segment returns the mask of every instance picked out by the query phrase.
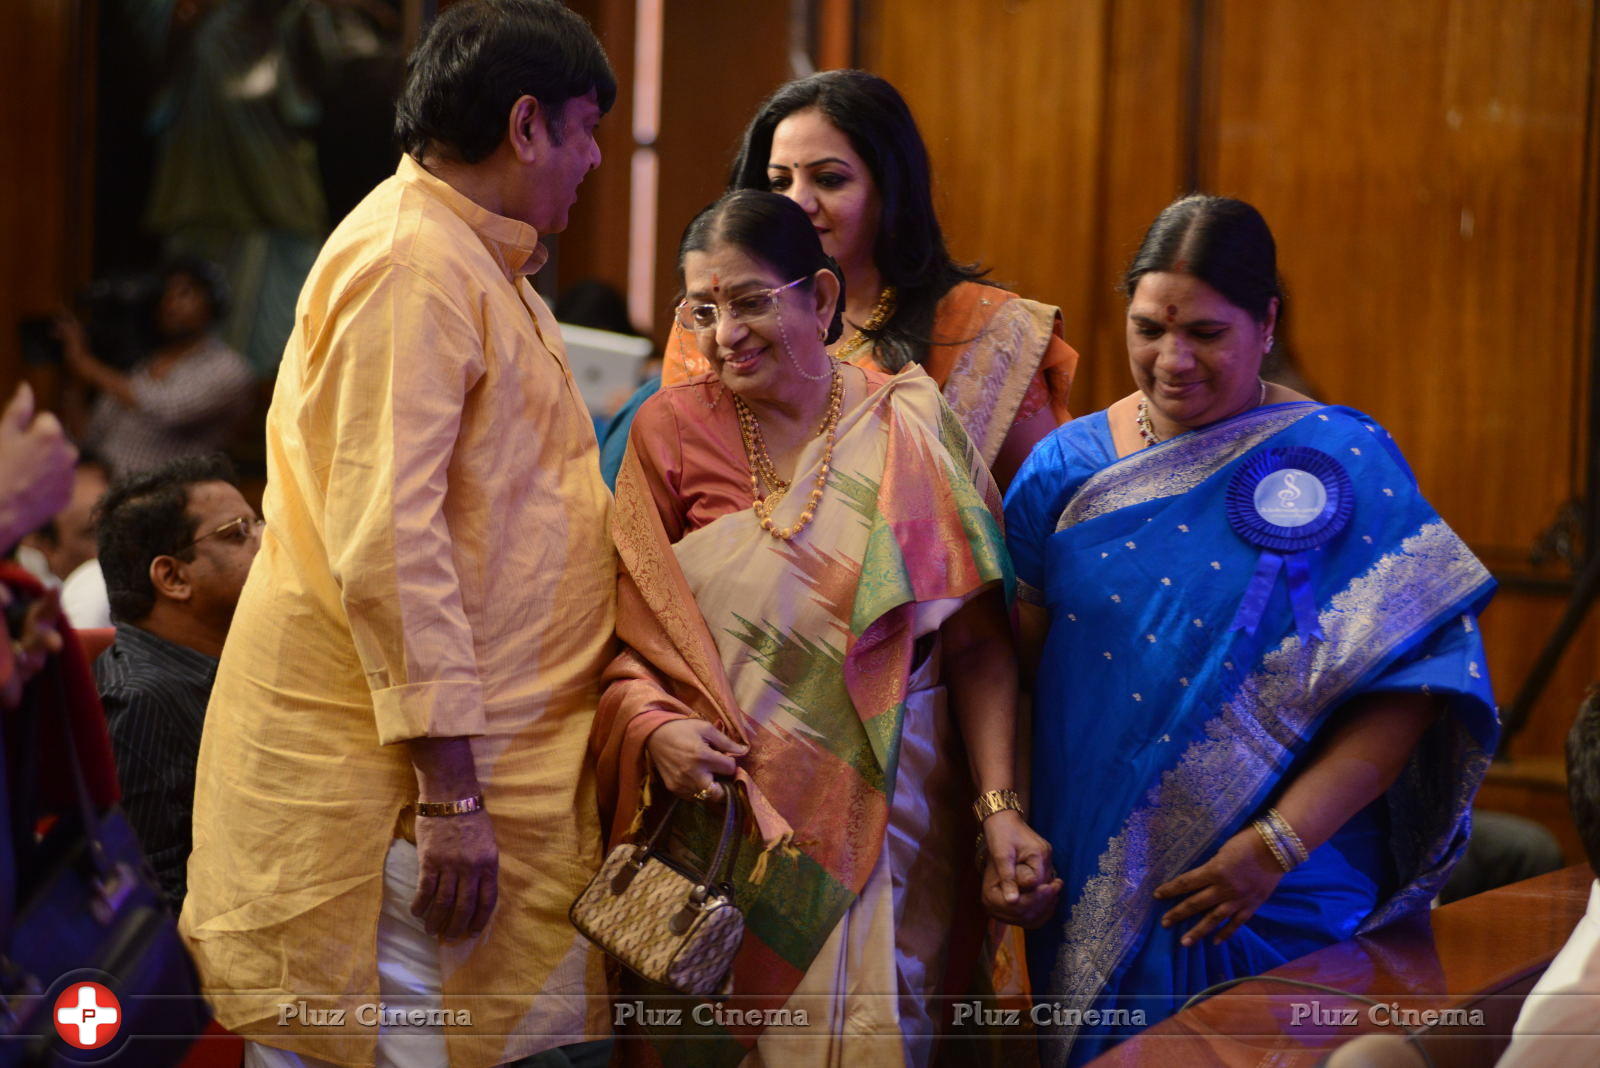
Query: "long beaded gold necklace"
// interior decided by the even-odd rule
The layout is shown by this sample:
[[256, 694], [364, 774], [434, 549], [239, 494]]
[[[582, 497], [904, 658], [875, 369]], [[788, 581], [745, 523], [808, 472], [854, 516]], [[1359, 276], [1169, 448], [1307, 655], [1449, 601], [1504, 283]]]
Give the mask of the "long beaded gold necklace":
[[896, 309], [897, 289], [891, 285], [883, 288], [864, 326], [856, 331], [834, 355], [840, 360], [848, 360], [852, 354], [869, 342], [866, 331], [876, 332], [881, 329]]
[[[770, 516], [792, 484], [777, 476], [756, 415], [737, 394], [733, 394], [743, 445], [750, 468], [750, 484], [755, 513], [762, 528], [776, 538], [787, 541], [799, 534], [813, 520], [831, 469], [831, 460], [836, 441], [836, 433], [842, 410], [843, 383], [838, 359], [830, 359], [831, 379], [828, 407], [817, 436], [827, 436], [824, 454], [807, 504], [794, 525], [784, 528], [775, 527]], [[760, 492], [763, 482], [769, 488], [766, 497]]]

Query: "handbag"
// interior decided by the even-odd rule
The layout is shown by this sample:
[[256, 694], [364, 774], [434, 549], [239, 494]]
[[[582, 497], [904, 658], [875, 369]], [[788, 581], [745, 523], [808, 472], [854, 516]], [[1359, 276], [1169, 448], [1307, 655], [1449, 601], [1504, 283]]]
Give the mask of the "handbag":
[[741, 829], [736, 788], [731, 782], [723, 782], [727, 803], [720, 840], [703, 872], [696, 874], [657, 846], [677, 809], [678, 799], [674, 798], [648, 840], [617, 845], [569, 909], [569, 919], [579, 932], [640, 977], [680, 993], [701, 996], [726, 994], [732, 962], [743, 938], [745, 923], [728, 881]]
[[[88, 789], [64, 703], [60, 661], [57, 657], [28, 689], [24, 728], [15, 738], [21, 759], [10, 763], [19, 773], [10, 828], [17, 855], [18, 905], [0, 947], [0, 1065], [54, 1066], [106, 1058], [128, 1042], [139, 1065], [177, 1065], [209, 1019], [196, 972], [132, 829], [118, 807], [97, 814]], [[118, 1001], [117, 1031], [107, 1044], [92, 1051], [74, 1049], [58, 1035], [55, 1002], [74, 985], [85, 980], [109, 989]], [[41, 719], [61, 728], [77, 809], [62, 814], [42, 837], [34, 840], [36, 741]], [[38, 701], [41, 684], [52, 684], [53, 704]]]

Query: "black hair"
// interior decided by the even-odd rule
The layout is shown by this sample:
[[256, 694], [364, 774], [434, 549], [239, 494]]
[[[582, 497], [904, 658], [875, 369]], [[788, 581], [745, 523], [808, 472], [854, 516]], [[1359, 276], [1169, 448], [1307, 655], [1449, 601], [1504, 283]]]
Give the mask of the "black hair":
[[629, 315], [627, 299], [616, 287], [599, 278], [586, 278], [575, 283], [562, 292], [551, 308], [558, 322], [632, 336], [640, 336]]
[[1565, 750], [1569, 804], [1578, 834], [1592, 870], [1600, 877], [1600, 686], [1592, 687], [1581, 707], [1565, 741]]
[[230, 293], [226, 276], [220, 267], [212, 261], [193, 255], [178, 255], [168, 260], [163, 264], [160, 274], [163, 291], [168, 282], [175, 276], [181, 275], [194, 281], [204, 294], [208, 305], [212, 324], [220, 323], [226, 316], [230, 307]]
[[804, 210], [783, 195], [761, 190], [735, 190], [724, 195], [695, 216], [686, 228], [677, 251], [680, 279], [688, 252], [705, 252], [720, 244], [729, 244], [766, 264], [785, 281], [805, 277], [800, 289], [811, 290], [813, 275], [824, 268], [834, 273], [839, 283], [839, 294], [825, 341], [831, 345], [843, 332], [844, 276], [836, 262], [822, 250], [819, 238]]
[[1275, 243], [1266, 221], [1252, 205], [1235, 198], [1194, 193], [1173, 202], [1152, 222], [1122, 281], [1125, 296], [1131, 299], [1142, 276], [1152, 272], [1185, 273], [1200, 279], [1260, 323], [1267, 319], [1273, 298], [1279, 301], [1278, 316], [1282, 318], [1283, 289], [1277, 272]]
[[565, 104], [593, 90], [602, 113], [609, 111], [616, 97], [616, 80], [604, 51], [584, 18], [555, 0], [465, 0], [450, 7], [435, 20], [407, 61], [406, 78], [396, 105], [395, 135], [403, 150], [419, 160], [431, 149], [446, 151], [461, 162], [473, 165], [488, 157], [502, 142], [510, 109], [521, 96], [530, 95], [538, 101], [551, 139], [559, 145], [565, 133]]
[[112, 615], [115, 620], [136, 623], [148, 616], [155, 604], [155, 591], [149, 576], [150, 565], [157, 556], [169, 555], [185, 561], [193, 560], [197, 521], [187, 514], [190, 487], [205, 482], [225, 482], [236, 485], [235, 469], [224, 455], [214, 454], [179, 458], [152, 470], [121, 477], [113, 482], [95, 510], [99, 559], [105, 580]]
[[883, 282], [897, 289], [896, 311], [882, 329], [865, 333], [874, 343], [877, 360], [891, 371], [925, 359], [928, 345], [958, 340], [931, 338], [936, 305], [952, 287], [964, 281], [978, 281], [984, 272], [975, 265], [956, 264], [948, 252], [933, 204], [929, 158], [912, 114], [899, 92], [886, 80], [861, 70], [837, 70], [818, 73], [783, 85], [766, 100], [748, 126], [729, 177], [729, 189], [770, 189], [768, 166], [775, 127], [791, 114], [815, 107], [844, 134], [870, 171], [880, 199], [881, 213], [873, 257]]

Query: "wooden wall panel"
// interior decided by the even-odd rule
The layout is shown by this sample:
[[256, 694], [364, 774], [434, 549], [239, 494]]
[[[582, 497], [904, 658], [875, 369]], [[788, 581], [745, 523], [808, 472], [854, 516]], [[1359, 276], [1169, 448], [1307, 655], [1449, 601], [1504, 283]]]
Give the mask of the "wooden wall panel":
[[1188, 119], [1194, 22], [1192, 5], [1171, 0], [1130, 0], [1001, 6], [970, 0], [948, 4], [937, 21], [910, 0], [884, 0], [867, 6], [862, 35], [862, 65], [894, 82], [911, 103], [933, 158], [937, 201], [954, 255], [990, 264], [993, 278], [1063, 309], [1067, 337], [1082, 357], [1074, 390], [1074, 411], [1094, 411], [1130, 391], [1118, 280], [1153, 215], [1183, 191], [1195, 134]]
[[1288, 333], [1296, 357], [1329, 398], [1370, 411], [1395, 431], [1431, 499], [1479, 549], [1525, 550], [1579, 486], [1570, 446], [1586, 432], [1575, 418], [1586, 350], [1578, 285], [1594, 239], [1581, 220], [1595, 12], [1591, 3], [1500, 4], [1487, 0], [1437, 0], [1399, 5], [1373, 0], [1338, 5], [1217, 0], [1208, 19], [1202, 180], [1213, 191], [1235, 193], [1258, 204], [1273, 225], [1292, 302]]
[[[1117, 278], [1151, 218], [1190, 184], [1255, 201], [1274, 227], [1291, 300], [1285, 340], [1325, 399], [1364, 407], [1393, 428], [1437, 507], [1493, 565], [1523, 571], [1530, 545], [1583, 485], [1582, 459], [1594, 432], [1585, 411], [1586, 365], [1592, 329], [1600, 146], [1596, 0], [1506, 4], [1485, 0], [1358, 1], [1336, 6], [1309, 0], [1085, 0], [1075, 4], [953, 2], [932, 20], [918, 0], [873, 0], [863, 7], [862, 64], [900, 85], [917, 114], [934, 156], [941, 214], [957, 254], [993, 263], [996, 276], [1066, 310], [1068, 336], [1084, 355], [1073, 405], [1080, 413], [1100, 408], [1129, 389]], [[1511, 701], [1564, 605], [1565, 591], [1506, 590], [1483, 622], [1499, 698]], [[1513, 753], [1552, 758], [1600, 655], [1600, 621], [1592, 620], [1571, 648]]]
[[79, 0], [16, 0], [7, 6], [0, 38], [0, 151], [9, 164], [0, 170], [0, 401], [8, 397], [22, 371], [15, 323], [21, 318], [54, 313], [87, 278], [90, 242], [88, 113], [92, 81], [88, 64], [93, 29], [85, 20], [89, 9]]
[[626, 294], [628, 278], [630, 159], [633, 151], [632, 118], [634, 99], [635, 0], [573, 0], [569, 5], [587, 19], [605, 49], [618, 81], [618, 95], [610, 112], [604, 117], [596, 134], [603, 161], [585, 180], [559, 243], [557, 290], [563, 290], [579, 280], [599, 278]]
[[[1097, 288], [1105, 280], [1097, 266], [1101, 226], [1102, 139], [1107, 87], [1106, 48], [1110, 3], [1027, 3], [1000, 5], [980, 0], [950, 0], [930, 19], [926, 5], [912, 0], [886, 0], [868, 5], [862, 29], [862, 65], [894, 82], [910, 104], [931, 153], [937, 206], [953, 256], [989, 265], [992, 277], [1029, 297], [1062, 306], [1068, 339], [1081, 348], [1100, 312]], [[1099, 368], [1085, 366], [1083, 376], [1092, 381]]]
[[[1501, 589], [1480, 621], [1487, 646], [1490, 676], [1503, 709], [1512, 703], [1528, 671], [1563, 612], [1567, 601], [1561, 591], [1541, 592], [1514, 587]], [[1513, 757], [1558, 756], [1587, 687], [1600, 682], [1600, 611], [1593, 611], [1570, 645], [1522, 731], [1516, 737], [1508, 753]]]
[[694, 215], [723, 192], [729, 167], [744, 129], [760, 102], [789, 77], [789, 5], [776, 3], [750, 3], [745, 0], [666, 0], [661, 129], [658, 145], [660, 155], [656, 271], [656, 318], [651, 331], [661, 343], [670, 325], [670, 309], [679, 292], [675, 255], [683, 230]]
[[1079, 268], [1079, 282], [1092, 295], [1091, 316], [1082, 333], [1072, 337], [1083, 359], [1072, 410], [1081, 414], [1103, 408], [1133, 389], [1126, 354], [1124, 306], [1119, 281], [1151, 220], [1174, 198], [1187, 192], [1186, 174], [1198, 134], [1190, 122], [1189, 103], [1194, 76], [1190, 62], [1197, 24], [1188, 5], [1166, 0], [1123, 0], [1112, 3], [1105, 70], [1108, 82], [1099, 151], [1100, 169], [1094, 216], [1100, 229], [1094, 248]]

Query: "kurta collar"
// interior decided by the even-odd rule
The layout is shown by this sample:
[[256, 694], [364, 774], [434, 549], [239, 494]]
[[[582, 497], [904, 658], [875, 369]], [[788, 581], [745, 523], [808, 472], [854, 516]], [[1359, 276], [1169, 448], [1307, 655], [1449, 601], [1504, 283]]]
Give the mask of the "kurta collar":
[[410, 154], [402, 154], [396, 173], [402, 181], [418, 186], [443, 203], [468, 224], [495, 256], [510, 278], [534, 274], [543, 267], [548, 257], [548, 250], [539, 244], [539, 232], [527, 223], [491, 212], [425, 169]]

